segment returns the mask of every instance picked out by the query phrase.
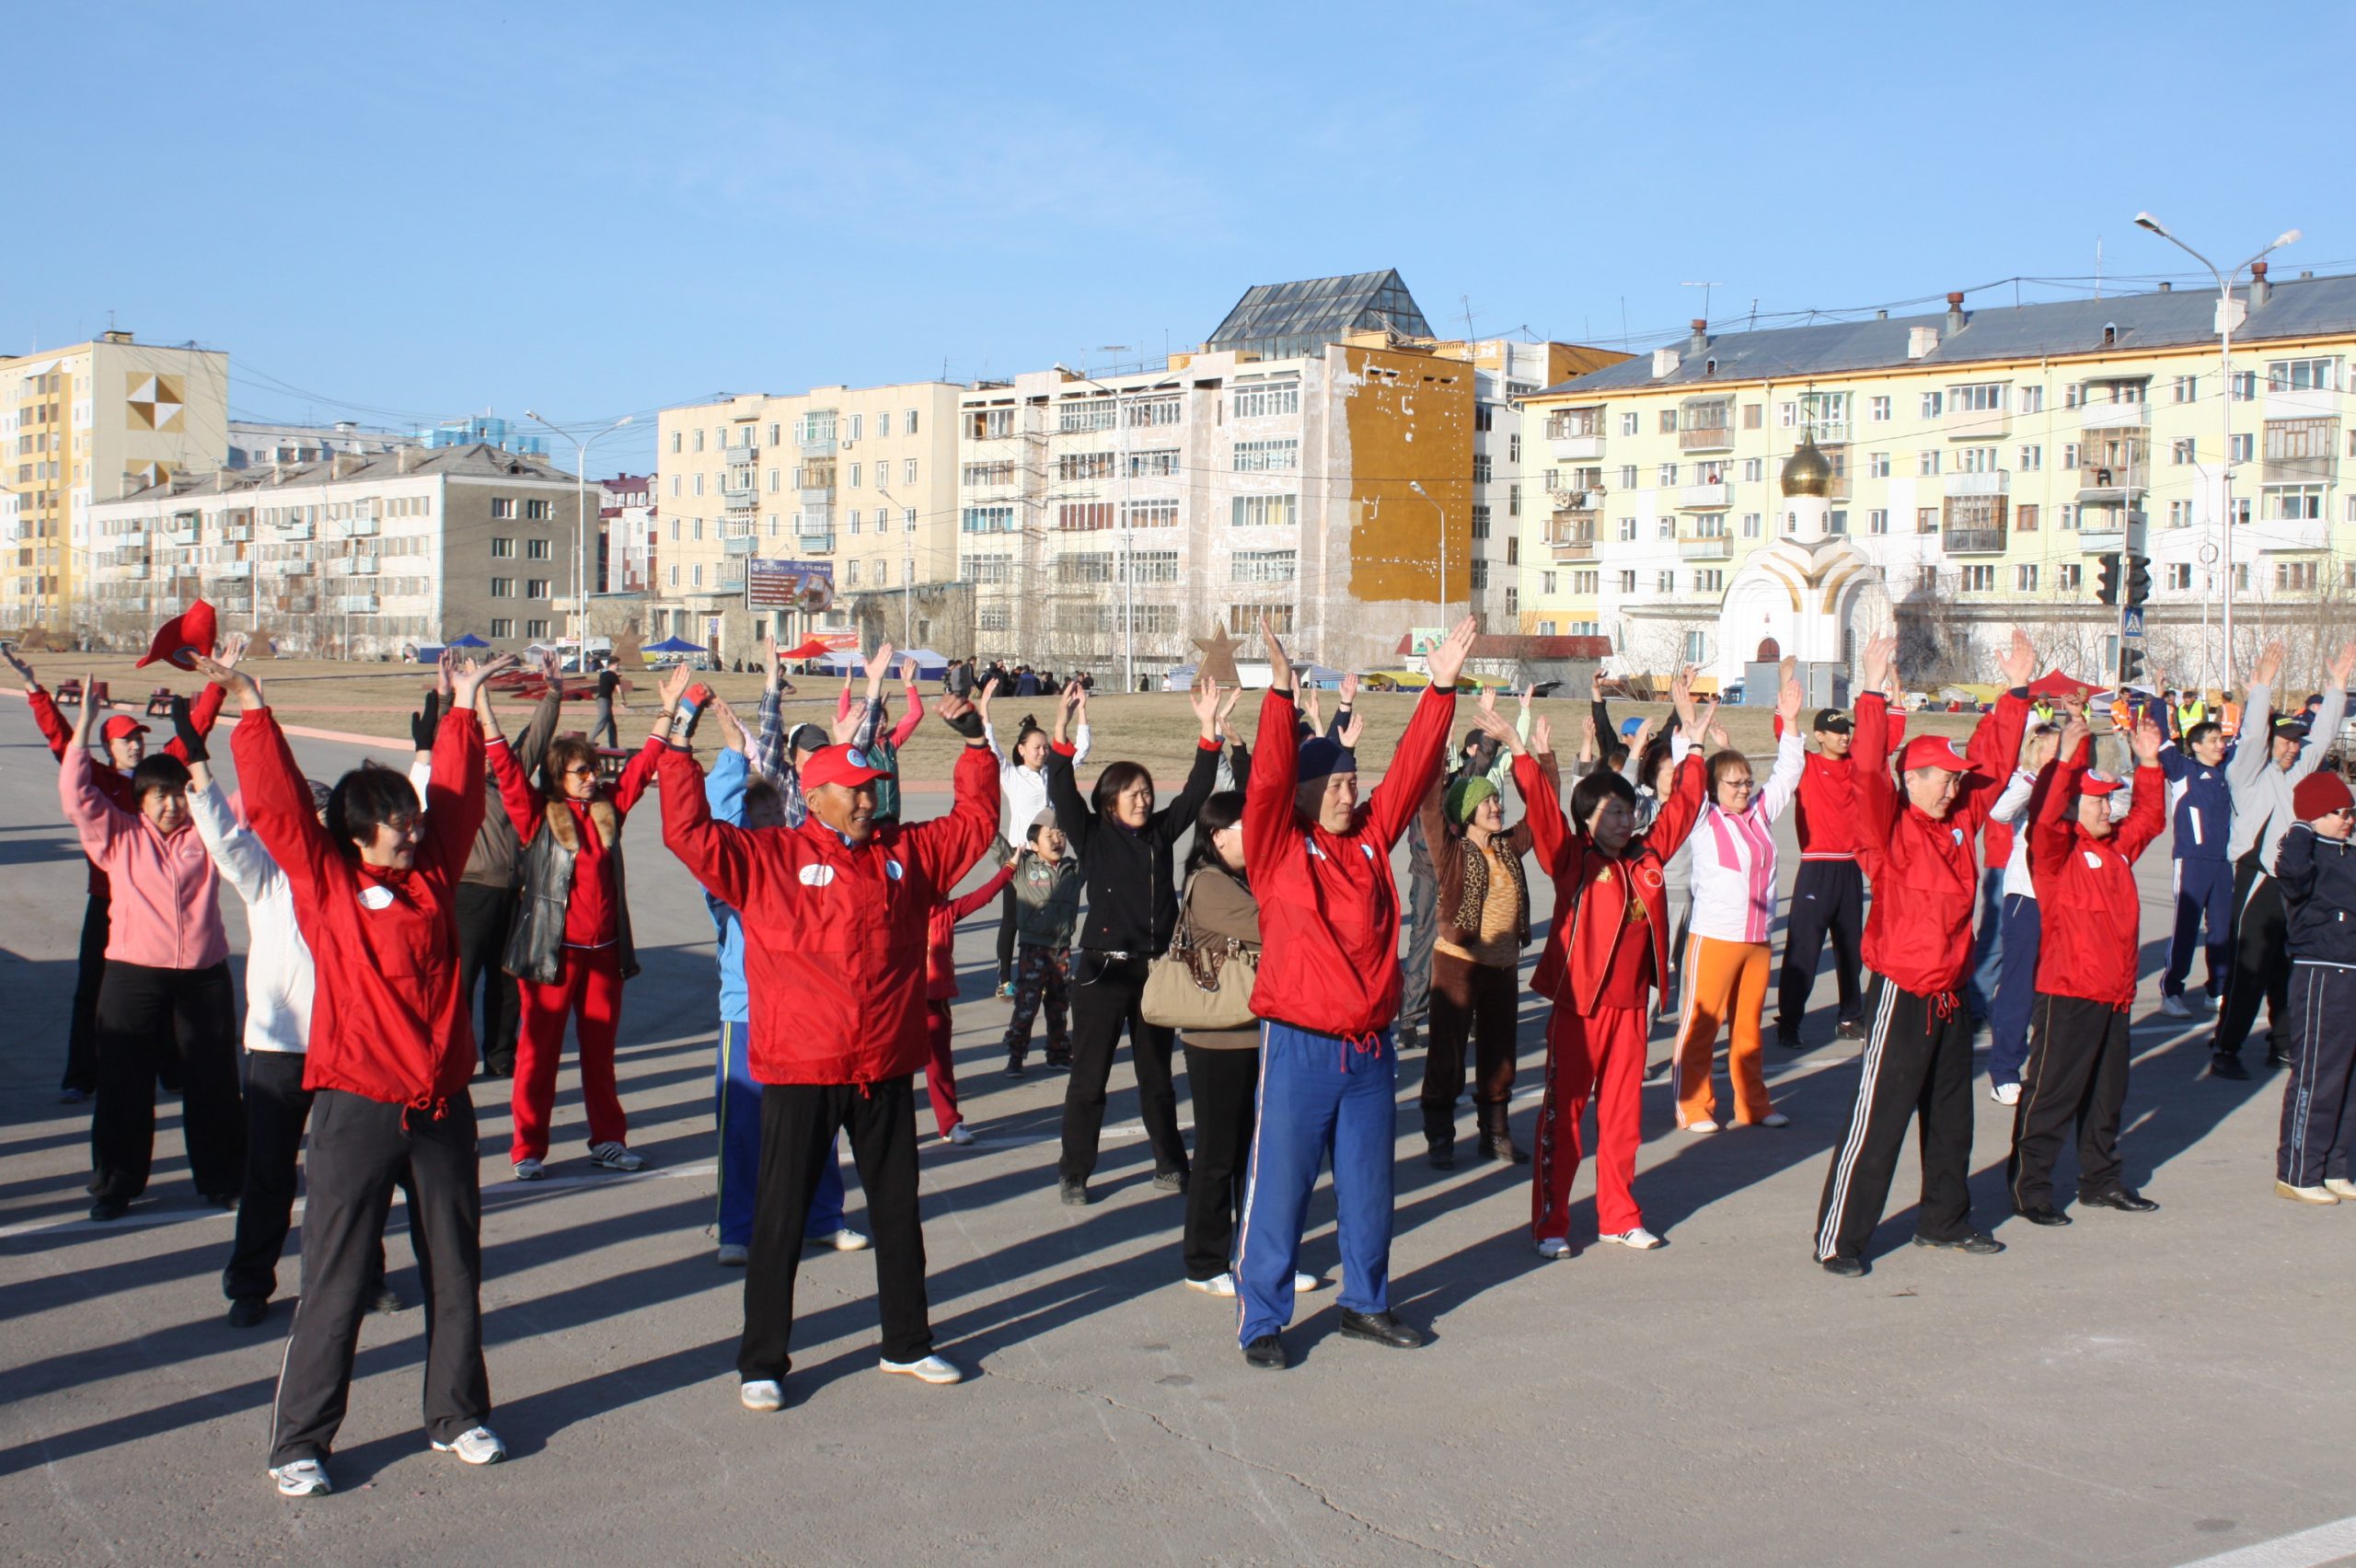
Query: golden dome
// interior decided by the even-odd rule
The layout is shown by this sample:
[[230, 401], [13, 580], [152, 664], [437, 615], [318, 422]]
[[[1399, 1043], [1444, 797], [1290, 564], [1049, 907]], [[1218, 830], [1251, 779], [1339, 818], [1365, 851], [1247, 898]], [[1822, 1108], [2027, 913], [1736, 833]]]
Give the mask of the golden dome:
[[1805, 435], [1800, 445], [1786, 461], [1781, 471], [1781, 491], [1786, 499], [1801, 497], [1824, 498], [1829, 494], [1832, 475], [1831, 464], [1814, 442], [1812, 435]]

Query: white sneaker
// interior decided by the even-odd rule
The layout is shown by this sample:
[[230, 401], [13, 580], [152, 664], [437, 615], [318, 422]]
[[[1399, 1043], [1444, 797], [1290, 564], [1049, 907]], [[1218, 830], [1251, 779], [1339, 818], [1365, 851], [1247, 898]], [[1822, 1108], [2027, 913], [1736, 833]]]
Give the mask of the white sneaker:
[[930, 1355], [917, 1361], [900, 1364], [887, 1359], [879, 1359], [879, 1368], [884, 1372], [913, 1377], [925, 1383], [939, 1386], [956, 1384], [964, 1380], [964, 1373], [961, 1368], [938, 1355]]
[[1184, 1282], [1189, 1288], [1216, 1297], [1231, 1298], [1237, 1295], [1236, 1284], [1231, 1272], [1201, 1280], [1189, 1278]]
[[2004, 1084], [1992, 1085], [1990, 1091], [1991, 1098], [1998, 1104], [2010, 1107], [2018, 1105], [2021, 1095], [2021, 1085], [2015, 1082]]
[[2191, 1009], [2181, 995], [2163, 995], [2160, 1005], [2161, 1011], [2169, 1017], [2187, 1020], [2194, 1016]]
[[747, 1265], [749, 1253], [746, 1245], [722, 1243], [718, 1247], [716, 1260], [719, 1265], [729, 1267], [742, 1267]]
[[1323, 1287], [1327, 1282], [1321, 1277], [1306, 1273], [1297, 1272], [1294, 1275], [1294, 1288], [1297, 1294], [1301, 1294], [1313, 1292]]
[[964, 1146], [973, 1144], [974, 1136], [966, 1124], [961, 1122], [941, 1135], [943, 1140], [953, 1145]]
[[270, 1469], [269, 1472], [282, 1496], [299, 1497], [329, 1494], [332, 1489], [325, 1470], [318, 1460], [300, 1459]]
[[546, 1174], [543, 1161], [528, 1157], [514, 1162], [513, 1169], [513, 1179], [519, 1182], [530, 1182], [543, 1180]]
[[645, 1168], [646, 1162], [643, 1157], [631, 1151], [618, 1142], [607, 1141], [591, 1145], [588, 1153], [593, 1162], [604, 1168], [622, 1172], [634, 1172]]
[[2327, 1177], [2322, 1183], [2324, 1190], [2344, 1200], [2356, 1200], [2356, 1182], [2345, 1178]]
[[783, 1390], [780, 1381], [768, 1379], [752, 1379], [740, 1383], [740, 1402], [745, 1410], [763, 1413], [778, 1412], [783, 1403]]
[[1791, 1123], [1789, 1117], [1779, 1112], [1772, 1112], [1756, 1124], [1770, 1128], [1780, 1128], [1788, 1126]]
[[463, 1433], [449, 1444], [434, 1441], [430, 1445], [434, 1452], [453, 1452], [464, 1462], [471, 1466], [483, 1466], [495, 1463], [504, 1458], [507, 1451], [502, 1441], [486, 1426], [477, 1426]]
[[2340, 1201], [2339, 1194], [2324, 1186], [2298, 1186], [2278, 1180], [2273, 1186], [2278, 1196], [2304, 1204], [2318, 1205], [2334, 1205]]
[[1681, 1130], [1689, 1134], [1697, 1135], [1714, 1134], [1721, 1130], [1720, 1124], [1714, 1120], [1704, 1119], [1683, 1123]]
[[1663, 1245], [1661, 1239], [1641, 1226], [1624, 1232], [1602, 1235], [1600, 1240], [1619, 1244], [1635, 1250], [1654, 1250]]
[[805, 1244], [829, 1247], [838, 1251], [854, 1251], [867, 1249], [870, 1245], [870, 1237], [847, 1227], [830, 1232], [805, 1238]]
[[1566, 1238], [1550, 1238], [1540, 1241], [1536, 1245], [1536, 1251], [1542, 1258], [1550, 1261], [1556, 1261], [1571, 1255], [1573, 1247]]

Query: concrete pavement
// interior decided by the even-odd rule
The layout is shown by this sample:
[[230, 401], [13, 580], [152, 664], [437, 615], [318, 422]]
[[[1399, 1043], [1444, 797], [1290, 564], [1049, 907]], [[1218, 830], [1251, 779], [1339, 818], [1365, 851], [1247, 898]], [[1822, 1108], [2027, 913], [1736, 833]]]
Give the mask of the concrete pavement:
[[[653, 800], [632, 824], [634, 915], [647, 972], [629, 988], [620, 1074], [645, 1174], [622, 1178], [587, 1166], [578, 1094], [566, 1069], [550, 1182], [527, 1189], [507, 1180], [504, 1086], [479, 1081], [489, 1366], [510, 1462], [480, 1472], [427, 1451], [418, 1422], [422, 1312], [369, 1319], [330, 1499], [282, 1501], [264, 1477], [268, 1408], [296, 1273], [291, 1257], [265, 1328], [228, 1329], [217, 1284], [232, 1222], [195, 1205], [169, 1107], [150, 1197], [111, 1227], [86, 1221], [87, 1111], [55, 1103], [83, 869], [56, 808], [53, 768], [21, 708], [0, 707], [0, 1512], [17, 1562], [1058, 1562], [2178, 1564], [2356, 1515], [2356, 1374], [2345, 1351], [2356, 1219], [2270, 1196], [2279, 1078], [2229, 1085], [2201, 1078], [2207, 1026], [2165, 1020], [2147, 984], [2124, 1144], [2130, 1176], [2165, 1206], [2152, 1216], [2084, 1211], [2060, 1232], [2009, 1220], [2000, 1193], [2010, 1114], [1977, 1094], [1976, 1213], [2012, 1250], [1984, 1261], [1909, 1248], [1912, 1174], [1904, 1163], [1866, 1280], [1831, 1280], [1807, 1257], [1816, 1199], [1855, 1082], [1854, 1054], [1817, 1013], [1804, 1055], [1770, 1051], [1771, 1081], [1794, 1126], [1697, 1139], [1672, 1133], [1667, 1086], [1648, 1086], [1638, 1193], [1669, 1247], [1646, 1255], [1601, 1247], [1545, 1265], [1529, 1249], [1527, 1170], [1426, 1169], [1412, 1101], [1421, 1056], [1403, 1063], [1393, 1303], [1436, 1336], [1420, 1353], [1393, 1353], [1334, 1337], [1332, 1290], [1303, 1299], [1287, 1374], [1250, 1373], [1234, 1347], [1232, 1309], [1179, 1286], [1178, 1200], [1155, 1193], [1124, 1066], [1093, 1207], [1063, 1209], [1053, 1190], [1060, 1075], [1001, 1078], [987, 918], [962, 932], [958, 1054], [974, 1147], [941, 1146], [918, 1109], [934, 1324], [941, 1348], [978, 1375], [943, 1390], [876, 1373], [872, 1263], [858, 1253], [805, 1258], [787, 1410], [757, 1417], [737, 1407], [732, 1365], [742, 1276], [711, 1262], [711, 951], [699, 895], [661, 847]], [[1526, 996], [1518, 1132], [1528, 1141], [1542, 1009]], [[1334, 1275], [1331, 1203], [1320, 1199], [1303, 1265]], [[2144, 868], [2146, 933], [2164, 929], [2165, 844]], [[298, 741], [306, 766], [331, 774], [360, 750]], [[1573, 1234], [1593, 1233], [1592, 1173], [1581, 1172]], [[393, 1284], [418, 1292], [397, 1211]]]

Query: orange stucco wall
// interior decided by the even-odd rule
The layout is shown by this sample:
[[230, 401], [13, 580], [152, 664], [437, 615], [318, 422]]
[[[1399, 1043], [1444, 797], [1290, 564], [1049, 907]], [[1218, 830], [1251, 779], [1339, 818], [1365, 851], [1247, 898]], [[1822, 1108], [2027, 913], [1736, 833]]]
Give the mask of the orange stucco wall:
[[[1353, 346], [1345, 351], [1346, 374], [1353, 383], [1344, 402], [1352, 514], [1348, 590], [1360, 602], [1440, 599], [1439, 551], [1444, 528], [1449, 560], [1460, 563], [1469, 559], [1474, 422], [1472, 367], [1461, 361]], [[1456, 580], [1447, 584], [1449, 594], [1461, 597], [1469, 584]], [[1420, 479], [1430, 501], [1408, 487]]]

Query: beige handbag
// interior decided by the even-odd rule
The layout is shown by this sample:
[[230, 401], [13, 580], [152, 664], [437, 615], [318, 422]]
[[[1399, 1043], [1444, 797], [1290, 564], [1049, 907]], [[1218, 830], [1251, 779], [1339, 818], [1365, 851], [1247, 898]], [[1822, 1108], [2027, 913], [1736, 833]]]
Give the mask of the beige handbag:
[[1257, 954], [1231, 938], [1197, 939], [1190, 917], [1192, 884], [1190, 881], [1168, 952], [1150, 960], [1140, 1002], [1140, 1011], [1147, 1023], [1185, 1031], [1226, 1031], [1249, 1027], [1256, 1021], [1250, 1004], [1256, 976]]

